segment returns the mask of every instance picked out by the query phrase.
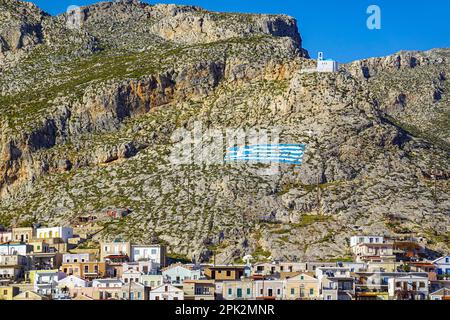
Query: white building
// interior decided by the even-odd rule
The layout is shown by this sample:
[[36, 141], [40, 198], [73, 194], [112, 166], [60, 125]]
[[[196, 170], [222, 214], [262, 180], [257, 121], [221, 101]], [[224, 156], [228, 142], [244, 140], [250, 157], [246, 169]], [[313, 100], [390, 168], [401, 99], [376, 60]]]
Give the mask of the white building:
[[48, 270], [44, 271], [37, 271], [35, 274], [34, 281], [33, 286], [34, 284], [34, 291], [39, 294], [44, 295], [51, 295], [59, 293], [58, 282], [67, 276], [64, 273], [59, 271], [50, 272]]
[[110, 278], [108, 279], [97, 279], [93, 280], [92, 285], [92, 287], [97, 288], [120, 288], [123, 286], [123, 282], [119, 279], [114, 278]]
[[26, 244], [0, 244], [0, 255], [19, 255], [26, 256], [28, 252], [29, 253], [33, 251], [33, 246]]
[[436, 273], [440, 276], [445, 276], [449, 278], [450, 278], [450, 256], [444, 256], [437, 259], [432, 262], [436, 268]]
[[69, 276], [64, 278], [58, 281], [58, 286], [60, 289], [69, 288], [84, 288], [89, 286], [89, 282], [76, 276], [72, 275]]
[[383, 243], [385, 242], [383, 236], [352, 236], [350, 239], [350, 246], [353, 247], [359, 244], [368, 244]]
[[428, 277], [424, 277], [412, 275], [397, 277], [393, 277], [388, 279], [388, 293], [390, 299], [405, 300], [424, 300], [428, 298], [429, 291], [428, 286]]
[[317, 72], [323, 72], [330, 73], [337, 72], [339, 68], [338, 62], [335, 61], [330, 59], [324, 60], [323, 57], [323, 53], [321, 52], [319, 52], [317, 63]]
[[165, 266], [165, 247], [160, 245], [131, 245], [131, 261], [138, 261], [151, 260], [159, 266], [157, 267], [161, 267]]
[[122, 274], [122, 281], [126, 284], [133, 282], [139, 283], [140, 278], [143, 274], [143, 273], [137, 270], [131, 269], [127, 269], [129, 270], [124, 270]]
[[150, 291], [149, 298], [149, 300], [184, 300], [184, 294], [183, 290], [169, 284], [164, 284]]
[[170, 266], [166, 268], [162, 269], [162, 274], [165, 281], [174, 285], [183, 284], [183, 280], [199, 280], [201, 277], [201, 269], [196, 268], [192, 265], [185, 265], [177, 263]]
[[145, 260], [143, 261], [131, 262], [127, 262], [123, 263], [123, 270], [124, 272], [128, 270], [133, 270], [137, 272], [141, 272], [143, 275], [148, 274], [156, 274], [158, 270], [156, 263], [155, 263], [151, 260]]
[[69, 238], [73, 238], [73, 229], [68, 227], [51, 227], [47, 228], [38, 228], [36, 232], [36, 237], [39, 239], [46, 239], [59, 238], [63, 239], [64, 242], [67, 242]]
[[66, 253], [68, 254], [63, 254], [63, 263], [73, 263], [86, 262], [90, 262], [90, 254], [88, 253], [82, 253], [72, 254]]
[[0, 243], [4, 243], [12, 241], [12, 231], [0, 231]]

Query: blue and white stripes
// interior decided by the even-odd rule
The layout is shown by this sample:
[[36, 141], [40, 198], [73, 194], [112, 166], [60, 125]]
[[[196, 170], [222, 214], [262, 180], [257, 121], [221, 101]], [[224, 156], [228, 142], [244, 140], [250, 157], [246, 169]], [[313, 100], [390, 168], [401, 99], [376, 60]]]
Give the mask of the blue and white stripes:
[[243, 161], [261, 163], [281, 163], [297, 165], [301, 165], [302, 163], [306, 145], [302, 144], [260, 144], [256, 145], [250, 145], [239, 147], [233, 147], [228, 149], [225, 156], [225, 162], [239, 162]]

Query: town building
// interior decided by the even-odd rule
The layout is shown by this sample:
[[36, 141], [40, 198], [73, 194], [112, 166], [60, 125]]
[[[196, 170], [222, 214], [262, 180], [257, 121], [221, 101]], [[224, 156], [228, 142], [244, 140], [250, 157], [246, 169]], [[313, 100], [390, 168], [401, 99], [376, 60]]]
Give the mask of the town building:
[[36, 237], [39, 239], [48, 239], [59, 238], [63, 240], [66, 244], [68, 241], [68, 239], [73, 237], [73, 229], [68, 227], [48, 227], [44, 228], [38, 228], [36, 231]]
[[0, 244], [13, 241], [12, 231], [0, 230]]
[[131, 261], [141, 261], [150, 260], [154, 262], [158, 267], [158, 268], [166, 266], [166, 251], [165, 246], [159, 245], [158, 244], [152, 245], [136, 245], [132, 244], [131, 247]]
[[319, 298], [319, 280], [311, 274], [301, 273], [285, 280], [285, 294], [284, 298], [288, 300], [315, 300]]
[[100, 259], [101, 261], [105, 261], [105, 259], [112, 256], [112, 257], [119, 256], [125, 256], [130, 257], [131, 255], [131, 246], [130, 242], [116, 241], [112, 241], [114, 242], [100, 242]]
[[12, 228], [12, 241], [14, 241], [24, 243], [29, 241], [35, 237], [35, 229], [32, 227], [21, 227], [19, 228]]
[[272, 263], [266, 262], [258, 263], [252, 266], [252, 274], [265, 275], [274, 275], [282, 273], [290, 273], [305, 272], [307, 267], [306, 268], [306, 263], [294, 262], [276, 262]]
[[215, 300], [215, 282], [212, 280], [185, 280], [183, 283], [184, 300]]
[[346, 268], [336, 267], [324, 268], [320, 267], [316, 269], [316, 276], [319, 282], [319, 294], [321, 299], [326, 300], [352, 300], [355, 295], [355, 283], [354, 279], [351, 274], [350, 269]]
[[68, 275], [73, 275], [80, 278], [90, 280], [98, 278], [102, 278], [107, 275], [106, 268], [106, 262], [91, 261], [86, 262], [72, 263], [63, 263], [60, 268], [61, 271]]
[[26, 256], [18, 255], [0, 255], [0, 280], [2, 281], [7, 280], [12, 281], [16, 281], [21, 280], [25, 278], [25, 271], [27, 271], [29, 267], [29, 262]]
[[122, 300], [149, 300], [149, 298], [150, 288], [148, 288], [141, 284], [137, 282], [130, 282], [127, 284], [123, 285], [120, 291], [119, 295]]
[[174, 286], [170, 284], [164, 284], [151, 290], [149, 296], [149, 300], [184, 300], [184, 294], [183, 290]]
[[13, 297], [19, 294], [19, 288], [15, 286], [0, 286], [0, 301], [3, 300], [13, 300]]
[[33, 285], [35, 286], [33, 291], [41, 295], [48, 296], [59, 293], [58, 282], [62, 279], [66, 277], [66, 275], [58, 270], [40, 270], [35, 272]]
[[439, 279], [450, 279], [450, 256], [444, 256], [439, 258], [438, 258], [433, 261], [432, 262], [435, 267], [436, 272]]
[[239, 280], [240, 278], [244, 276], [244, 272], [245, 266], [238, 266], [234, 265], [236, 266], [209, 266], [205, 267], [204, 272], [205, 277], [208, 279], [219, 281], [235, 280]]
[[201, 269], [193, 265], [185, 265], [178, 263], [169, 266], [161, 270], [163, 277], [165, 282], [175, 285], [181, 285], [186, 280], [199, 280], [201, 277]]
[[429, 291], [428, 288], [428, 278], [412, 275], [406, 275], [408, 276], [392, 277], [388, 279], [388, 291], [390, 299], [401, 300], [424, 300], [428, 298]]
[[159, 286], [163, 284], [163, 276], [159, 274], [144, 274], [140, 276], [139, 283], [143, 284], [145, 286], [150, 288], [154, 288]]

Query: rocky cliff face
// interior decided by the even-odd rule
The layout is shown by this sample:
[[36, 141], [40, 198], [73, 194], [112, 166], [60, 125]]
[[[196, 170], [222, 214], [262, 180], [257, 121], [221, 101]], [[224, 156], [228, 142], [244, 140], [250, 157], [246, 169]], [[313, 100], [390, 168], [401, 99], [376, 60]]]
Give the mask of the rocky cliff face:
[[[365, 231], [389, 235], [407, 234], [424, 236], [436, 252], [448, 251], [450, 195], [449, 191], [449, 112], [448, 95], [449, 51], [444, 49], [427, 52], [403, 52], [389, 57], [364, 60], [345, 65], [337, 74], [314, 74], [301, 72], [314, 65], [303, 48], [296, 21], [286, 16], [212, 13], [196, 7], [165, 5], [149, 5], [134, 1], [102, 3], [80, 9], [80, 28], [67, 27], [67, 15], [50, 17], [32, 5], [13, 0], [0, 0], [1, 13], [0, 28], [0, 73], [0, 223], [11, 225], [39, 221], [45, 223], [66, 223], [85, 212], [100, 213], [109, 208], [130, 208], [134, 213], [117, 223], [107, 223], [101, 237], [116, 235], [143, 242], [155, 237], [167, 243], [171, 252], [206, 261], [215, 252], [217, 261], [229, 262], [249, 253], [259, 258], [344, 258], [349, 255], [348, 236]], [[174, 133], [181, 129], [192, 130], [201, 122], [205, 129], [223, 131], [234, 128], [258, 131], [279, 129], [281, 142], [304, 143], [308, 145], [303, 166], [294, 168], [282, 165], [278, 176], [261, 175], [259, 165], [192, 164], [175, 166], [169, 162]]]

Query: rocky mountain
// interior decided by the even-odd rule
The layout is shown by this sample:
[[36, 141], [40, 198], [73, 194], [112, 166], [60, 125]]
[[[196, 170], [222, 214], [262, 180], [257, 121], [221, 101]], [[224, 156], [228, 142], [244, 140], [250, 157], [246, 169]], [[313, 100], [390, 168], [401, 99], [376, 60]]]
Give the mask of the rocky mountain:
[[[207, 261], [214, 253], [218, 262], [230, 262], [250, 253], [258, 259], [346, 259], [349, 255], [348, 236], [359, 233], [422, 236], [435, 254], [448, 252], [450, 216], [450, 116], [449, 97], [450, 49], [438, 49], [427, 52], [401, 52], [392, 56], [358, 61], [342, 66], [338, 73], [321, 74], [304, 71], [316, 65], [303, 47], [296, 20], [285, 15], [256, 15], [209, 12], [195, 6], [151, 5], [135, 1], [102, 2], [60, 16], [50, 16], [31, 4], [15, 0], [0, 0], [0, 224], [11, 225], [69, 223], [82, 213], [100, 214], [109, 208], [129, 208], [132, 213], [122, 220], [104, 222], [99, 238], [118, 237], [143, 242], [156, 238], [167, 244], [172, 255]], [[195, 130], [200, 122], [205, 132], [225, 133], [232, 128], [256, 134], [279, 131], [279, 142], [307, 144], [304, 162], [301, 166], [282, 165], [276, 175], [260, 174], [268, 166], [248, 163], [232, 164], [195, 162], [186, 164], [170, 163], [171, 152], [180, 140]], [[218, 140], [203, 140], [203, 150]], [[184, 135], [174, 139], [178, 131]]]

